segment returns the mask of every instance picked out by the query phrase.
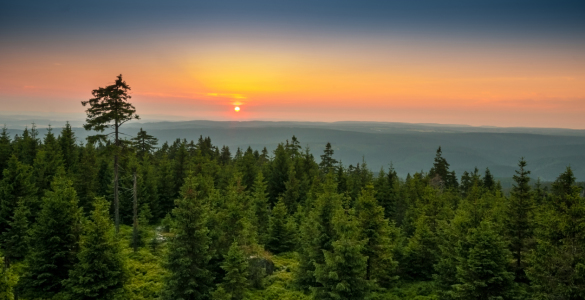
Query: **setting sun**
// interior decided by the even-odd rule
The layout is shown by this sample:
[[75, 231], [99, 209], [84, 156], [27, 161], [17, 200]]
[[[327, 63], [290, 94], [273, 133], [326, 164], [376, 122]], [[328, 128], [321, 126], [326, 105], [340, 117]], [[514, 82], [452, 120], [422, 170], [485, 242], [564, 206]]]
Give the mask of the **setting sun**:
[[237, 106], [233, 109], [237, 112], [241, 111], [240, 110], [240, 108], [241, 107]]

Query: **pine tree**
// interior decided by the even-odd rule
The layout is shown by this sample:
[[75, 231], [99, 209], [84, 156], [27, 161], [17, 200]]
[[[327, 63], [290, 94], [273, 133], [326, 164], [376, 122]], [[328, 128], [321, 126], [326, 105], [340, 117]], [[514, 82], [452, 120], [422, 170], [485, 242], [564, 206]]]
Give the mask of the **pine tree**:
[[65, 126], [62, 130], [58, 138], [58, 141], [63, 159], [65, 170], [69, 173], [73, 171], [76, 161], [77, 163], [76, 139], [75, 135], [68, 121]]
[[32, 165], [35, 157], [38, 150], [39, 145], [39, 141], [37, 137], [38, 133], [35, 124], [33, 123], [30, 132], [26, 126], [22, 136], [23, 137], [17, 138], [15, 137], [13, 153], [18, 156], [19, 161], [23, 163], [28, 165]]
[[331, 251], [324, 250], [324, 263], [316, 263], [315, 276], [317, 282], [322, 285], [312, 289], [314, 299], [319, 300], [356, 300], [367, 299], [370, 292], [370, 283], [366, 278], [367, 261], [368, 257], [364, 255], [364, 248], [365, 240], [358, 240], [360, 228], [358, 226], [358, 222], [352, 214], [347, 214], [342, 210], [338, 210], [333, 221], [335, 225], [337, 234], [339, 238], [333, 242]]
[[327, 174], [326, 181], [322, 186], [323, 192], [317, 196], [312, 208], [308, 208], [308, 214], [301, 228], [301, 243], [299, 256], [299, 266], [296, 271], [295, 276], [295, 282], [297, 286], [304, 290], [320, 285], [316, 281], [314, 273], [316, 264], [325, 264], [324, 250], [332, 252], [334, 248], [332, 244], [337, 238], [337, 233], [334, 228], [333, 219], [336, 211], [342, 209], [342, 204], [344, 201], [344, 197], [337, 193], [337, 189], [333, 174]]
[[0, 179], [1, 181], [3, 177], [2, 170], [8, 168], [8, 162], [12, 154], [12, 148], [11, 139], [8, 133], [6, 126], [4, 125], [0, 134]]
[[279, 196], [286, 191], [286, 183], [289, 179], [290, 163], [289, 158], [283, 145], [280, 143], [274, 151], [275, 156], [271, 164], [270, 176], [268, 178], [268, 191], [269, 193], [271, 206], [274, 206], [278, 200]]
[[419, 217], [415, 224], [415, 228], [414, 235], [409, 240], [406, 249], [406, 262], [404, 268], [406, 273], [411, 279], [420, 280], [428, 280], [432, 278], [433, 270], [433, 266], [437, 263], [439, 253], [437, 236], [431, 229], [429, 223], [433, 221], [428, 218], [430, 217], [424, 215]]
[[17, 275], [16, 277], [11, 268], [7, 268], [4, 264], [0, 264], [0, 300], [13, 300], [14, 296], [13, 289], [17, 282]]
[[504, 240], [492, 227], [491, 223], [483, 221], [477, 229], [470, 230], [466, 240], [467, 247], [458, 246], [457, 251], [459, 262], [459, 266], [457, 269], [457, 278], [459, 283], [454, 286], [456, 299], [479, 299], [483, 300], [500, 299], [509, 299], [513, 294], [515, 286], [513, 273], [508, 271], [508, 263], [511, 256]]
[[226, 293], [230, 295], [232, 300], [239, 300], [243, 299], [248, 287], [248, 262], [243, 252], [235, 240], [230, 247], [228, 252], [224, 259], [221, 268], [225, 271], [225, 275], [221, 284], [220, 287], [224, 289]]
[[324, 154], [320, 156], [322, 161], [318, 164], [320, 168], [325, 174], [334, 169], [338, 162], [333, 158], [334, 150], [332, 149], [332, 145], [328, 142], [325, 147]]
[[19, 198], [17, 206], [14, 211], [12, 219], [9, 223], [9, 229], [1, 234], [0, 238], [5, 259], [5, 265], [9, 266], [11, 264], [23, 260], [28, 252], [29, 242], [29, 218], [30, 212], [25, 200], [23, 198]]
[[[81, 102], [84, 107], [89, 104], [89, 108], [86, 111], [87, 115], [86, 124], [84, 124], [85, 130], [93, 130], [98, 132], [102, 132], [107, 129], [113, 129], [115, 150], [114, 157], [114, 213], [116, 232], [119, 232], [119, 224], [120, 220], [119, 215], [118, 182], [119, 175], [118, 172], [118, 162], [119, 150], [123, 143], [119, 138], [119, 128], [125, 123], [131, 120], [139, 118], [134, 107], [129, 101], [131, 97], [128, 93], [131, 89], [122, 78], [121, 73], [113, 84], [103, 88], [101, 87], [92, 91], [93, 98], [87, 101]], [[89, 142], [100, 140], [104, 141], [108, 135], [98, 134], [88, 138]]]
[[[31, 213], [38, 213], [38, 202], [36, 196], [37, 190], [34, 184], [31, 167], [18, 161], [17, 157], [13, 155], [8, 162], [8, 168], [3, 171], [3, 178], [0, 182], [0, 236], [7, 232], [11, 231], [12, 225], [15, 220], [15, 211], [19, 205], [19, 201], [23, 201]], [[6, 251], [4, 242], [0, 244], [5, 251]]]
[[36, 180], [36, 186], [38, 189], [38, 193], [39, 199], [43, 195], [45, 191], [50, 189], [52, 180], [59, 168], [64, 167], [63, 163], [63, 159], [59, 145], [56, 139], [52, 133], [50, 126], [46, 135], [42, 149], [38, 151], [33, 164], [33, 170]]
[[133, 147], [137, 150], [137, 157], [142, 158], [147, 154], [151, 153], [158, 143], [158, 139], [153, 136], [149, 134], [141, 128], [137, 134], [137, 136], [131, 139]]
[[84, 228], [84, 233], [81, 237], [80, 244], [80, 249], [77, 255], [78, 261], [69, 273], [69, 277], [65, 282], [68, 293], [72, 299], [114, 299], [116, 294], [120, 293], [126, 279], [124, 261], [114, 234], [114, 228], [109, 216], [109, 203], [103, 198], [99, 198], [94, 201], [95, 208], [91, 214], [91, 220], [85, 223]]
[[209, 248], [210, 244], [209, 231], [206, 226], [208, 209], [197, 196], [195, 178], [189, 175], [186, 179], [181, 191], [181, 198], [176, 201], [176, 207], [173, 211], [174, 223], [173, 231], [174, 235], [169, 241], [168, 254], [165, 265], [170, 274], [164, 280], [163, 299], [173, 300], [178, 299], [190, 300], [209, 299], [213, 278], [208, 265], [212, 255]]
[[258, 231], [258, 235], [260, 239], [260, 242], [265, 243], [268, 236], [269, 220], [269, 212], [268, 193], [266, 192], [267, 186], [264, 180], [262, 172], [259, 172], [254, 183], [253, 188], [252, 199], [254, 207], [255, 217], [255, 225]]
[[25, 272], [18, 285], [23, 297], [32, 298], [50, 298], [64, 290], [63, 281], [68, 278], [69, 272], [77, 262], [77, 254], [81, 214], [78, 204], [77, 194], [73, 188], [72, 183], [64, 178], [62, 170], [54, 179], [51, 190], [47, 191], [43, 199], [42, 209], [37, 219], [37, 223], [33, 225], [31, 237], [31, 250], [27, 260]]
[[381, 168], [378, 177], [374, 182], [376, 200], [378, 201], [378, 204], [384, 208], [384, 218], [393, 220], [396, 212], [397, 198], [396, 184], [398, 177], [392, 166], [391, 166], [387, 174], [385, 172], [383, 168]]
[[158, 172], [158, 181], [157, 185], [159, 197], [160, 211], [158, 217], [161, 218], [171, 211], [175, 205], [173, 200], [177, 198], [177, 193], [174, 186], [174, 180], [172, 170], [172, 161], [168, 159], [168, 155], [163, 155], [163, 158], [159, 161]]
[[489, 191], [491, 191], [495, 189], [496, 187], [496, 183], [493, 176], [492, 176], [490, 171], [489, 168], [486, 168], [483, 180], [483, 186]]
[[366, 241], [364, 246], [363, 253], [367, 258], [366, 279], [375, 281], [384, 287], [388, 287], [391, 282], [395, 279], [394, 273], [398, 263], [393, 258], [393, 242], [390, 238], [395, 230], [384, 217], [384, 208], [380, 207], [374, 197], [374, 192], [371, 186], [363, 190], [356, 204], [356, 209], [358, 217], [360, 232], [359, 239]]
[[[79, 161], [72, 163], [74, 167], [74, 186], [78, 194], [80, 201], [80, 205], [88, 214], [92, 208], [93, 201], [98, 194], [99, 186], [99, 179], [100, 172], [99, 167], [99, 161], [97, 156], [97, 152], [93, 144], [94, 143], [89, 143], [84, 146], [79, 148]], [[105, 192], [109, 192], [109, 184], [107, 184], [105, 188]], [[106, 163], [104, 166], [107, 172], [108, 167]]]
[[585, 215], [585, 199], [579, 195], [582, 189], [575, 185], [575, 177], [571, 169], [567, 167], [567, 170], [559, 176], [553, 185], [554, 194], [551, 202], [547, 203], [537, 217], [537, 227], [535, 231], [535, 236], [537, 243], [536, 248], [532, 251], [527, 259], [531, 264], [525, 269], [535, 291], [535, 295], [541, 299], [583, 299], [585, 295], [585, 278], [584, 274], [585, 258]]
[[267, 249], [276, 254], [292, 250], [295, 244], [294, 237], [294, 228], [291, 228], [291, 222], [287, 222], [288, 218], [287, 209], [282, 197], [273, 209], [270, 218], [269, 223], [267, 244], [266, 245]]
[[505, 221], [508, 239], [510, 240], [510, 246], [515, 262], [515, 273], [517, 281], [527, 282], [525, 271], [526, 264], [524, 260], [525, 255], [531, 248], [533, 237], [534, 208], [534, 203], [529, 183], [530, 179], [529, 175], [530, 171], [525, 170], [526, 166], [526, 161], [522, 158], [518, 164], [519, 168], [513, 178], [515, 183], [513, 186], [507, 207]]

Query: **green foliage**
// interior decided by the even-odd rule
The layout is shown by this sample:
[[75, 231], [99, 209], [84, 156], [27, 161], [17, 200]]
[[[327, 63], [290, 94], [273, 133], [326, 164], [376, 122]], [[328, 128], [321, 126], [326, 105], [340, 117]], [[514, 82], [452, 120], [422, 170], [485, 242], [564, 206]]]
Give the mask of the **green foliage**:
[[186, 300], [195, 299], [208, 299], [211, 291], [212, 275], [208, 269], [208, 265], [211, 255], [209, 250], [210, 240], [208, 234], [209, 230], [206, 226], [207, 213], [202, 201], [197, 197], [196, 184], [193, 176], [189, 176], [185, 181], [181, 191], [181, 198], [176, 201], [176, 207], [173, 211], [174, 221], [173, 235], [169, 242], [169, 250], [165, 265], [169, 273], [164, 282], [163, 299], [182, 299]]
[[255, 213], [254, 224], [258, 230], [258, 234], [260, 241], [264, 243], [268, 239], [269, 217], [269, 205], [268, 200], [267, 185], [265, 181], [262, 172], [259, 172], [256, 177], [253, 187], [252, 197], [254, 213]]
[[10, 158], [12, 154], [12, 149], [11, 138], [9, 137], [7, 129], [5, 125], [4, 126], [0, 135], [0, 181], [3, 177], [2, 170], [6, 169], [8, 166], [8, 161]]
[[386, 288], [390, 286], [390, 283], [396, 279], [395, 272], [396, 274], [397, 262], [393, 259], [394, 241], [390, 238], [395, 235], [396, 229], [384, 217], [384, 209], [376, 202], [371, 187], [364, 190], [358, 199], [356, 206], [360, 231], [359, 239], [366, 241], [363, 249], [363, 253], [367, 258], [366, 279], [371, 280]]
[[19, 288], [22, 292], [22, 296], [30, 298], [50, 298], [63, 291], [63, 281], [67, 279], [70, 272], [78, 261], [77, 257], [79, 236], [81, 229], [81, 214], [78, 205], [77, 195], [70, 181], [61, 176], [55, 176], [51, 190], [47, 191], [43, 199], [42, 209], [37, 219], [37, 223], [33, 225], [31, 237], [31, 249], [24, 274], [19, 281]]
[[585, 231], [585, 200], [579, 195], [581, 188], [574, 186], [574, 177], [571, 169], [567, 167], [567, 171], [560, 175], [555, 184], [555, 193], [552, 203], [548, 203], [542, 210], [538, 217], [535, 235], [537, 243], [536, 249], [532, 252], [528, 259], [531, 263], [526, 272], [536, 291], [536, 295], [544, 299], [582, 299], [585, 295]]
[[455, 292], [454, 294], [456, 299], [510, 299], [514, 292], [515, 286], [513, 273], [509, 271], [509, 262], [511, 254], [506, 247], [506, 243], [502, 238], [492, 227], [490, 222], [482, 222], [478, 228], [470, 230], [465, 240], [456, 247], [458, 262], [457, 273], [456, 277], [460, 283], [454, 285]]
[[84, 234], [81, 236], [79, 253], [77, 255], [78, 260], [73, 269], [69, 271], [69, 278], [65, 281], [65, 285], [71, 298], [76, 299], [114, 299], [116, 295], [121, 293], [122, 289], [127, 278], [124, 263], [118, 243], [114, 235], [114, 228], [109, 216], [109, 205], [103, 198], [99, 198], [94, 201], [95, 208], [91, 215], [91, 220], [84, 223]]
[[[127, 93], [131, 90], [128, 84], [122, 79], [122, 75], [118, 75], [114, 84], [103, 88], [101, 87], [92, 91], [93, 98], [87, 101], [81, 102], [84, 107], [90, 105], [86, 111], [87, 115], [86, 123], [83, 127], [87, 130], [93, 130], [98, 132], [102, 132], [107, 129], [114, 128], [115, 138], [115, 145], [119, 145], [118, 133], [119, 127], [128, 121], [139, 118], [133, 105], [127, 101], [132, 97]], [[94, 135], [89, 140], [105, 140], [106, 135]]]
[[13, 289], [17, 282], [17, 277], [13, 273], [11, 269], [0, 263], [0, 300], [13, 300], [14, 296]]
[[286, 206], [282, 198], [281, 198], [273, 209], [269, 220], [268, 237], [266, 245], [267, 249], [276, 254], [289, 251], [293, 249], [295, 245], [295, 233], [296, 229], [293, 217], [288, 217]]
[[531, 172], [525, 170], [526, 162], [522, 158], [518, 164], [519, 168], [513, 178], [515, 182], [507, 205], [505, 221], [508, 239], [510, 240], [510, 246], [515, 262], [515, 272], [517, 281], [528, 282], [525, 273], [526, 263], [524, 259], [528, 251], [532, 248], [533, 238], [534, 214], [534, 203], [529, 184], [530, 179], [528, 176]]
[[342, 209], [343, 196], [337, 193], [337, 190], [333, 175], [331, 173], [327, 176], [326, 181], [323, 185], [323, 192], [316, 199], [313, 207], [309, 210], [308, 215], [301, 227], [301, 231], [300, 262], [295, 274], [295, 279], [297, 286], [307, 291], [309, 287], [318, 286], [314, 274], [316, 265], [325, 263], [324, 251], [333, 251], [333, 247], [332, 243], [337, 239], [337, 233], [334, 228], [333, 219], [337, 211]]
[[[308, 147], [302, 149], [296, 136], [277, 147], [272, 158], [267, 150], [238, 149], [233, 160], [229, 148], [213, 146], [209, 137], [193, 141], [179, 139], [158, 149], [149, 135], [141, 129], [132, 146], [116, 150], [117, 163], [112, 163], [111, 141], [79, 145], [68, 123], [57, 138], [50, 132], [40, 141], [35, 126], [11, 140], [5, 128], [0, 134], [0, 245], [5, 264], [0, 281], [0, 297], [8, 298], [15, 283], [21, 299], [77, 299], [92, 298], [109, 299], [364, 299], [584, 299], [585, 287], [585, 202], [573, 172], [569, 168], [551, 185], [539, 182], [532, 192], [525, 162], [521, 161], [509, 196], [503, 196], [500, 184], [488, 170], [482, 175], [477, 168], [463, 173], [460, 188], [439, 148], [432, 168], [399, 179], [393, 169], [382, 170], [375, 177], [364, 161], [347, 167], [333, 159], [333, 146], [328, 144], [318, 165]], [[122, 225], [115, 239], [107, 211], [116, 201], [98, 200], [100, 217], [83, 222], [76, 198], [87, 214], [93, 210], [96, 195], [112, 200], [116, 165], [118, 170], [120, 214], [127, 225], [132, 221], [133, 171], [137, 172], [138, 226], [138, 250], [132, 251], [131, 227]], [[108, 100], [115, 106], [117, 100], [101, 98], [88, 126], [116, 129], [125, 122], [106, 110]], [[116, 93], [129, 106], [121, 77], [109, 92]], [[136, 117], [130, 104], [126, 119]], [[79, 245], [78, 238], [83, 226], [85, 230]], [[102, 97], [109, 87], [97, 92]]]
[[[243, 299], [248, 286], [248, 262], [246, 256], [235, 240], [230, 247], [228, 252], [224, 259], [221, 267], [225, 272], [222, 282], [218, 289], [223, 289], [223, 292], [217, 290], [214, 294], [214, 299], [228, 299], [239, 300]], [[224, 298], [215, 298], [220, 296]]]
[[12, 219], [8, 225], [9, 229], [0, 235], [0, 240], [3, 246], [6, 265], [9, 265], [14, 262], [23, 260], [28, 253], [29, 241], [30, 238], [29, 233], [29, 218], [30, 212], [24, 199], [20, 198], [14, 212]]
[[[70, 173], [73, 172], [75, 164], [77, 163], [77, 156], [76, 138], [71, 126], [67, 121], [66, 124], [63, 128], [58, 138], [58, 141], [63, 160], [64, 165], [66, 172]], [[81, 159], [80, 161], [82, 162], [85, 160]]]
[[158, 143], [158, 139], [149, 134], [141, 128], [137, 134], [137, 136], [131, 139], [133, 147], [136, 147], [137, 156], [141, 158], [147, 154], [151, 153]]
[[14, 155], [8, 162], [8, 168], [3, 171], [4, 176], [0, 183], [0, 244], [8, 263], [12, 260], [17, 260], [22, 259], [25, 254], [28, 232], [28, 223], [31, 219], [30, 214], [31, 210], [38, 211], [38, 202], [36, 198], [36, 188], [34, 184], [32, 173], [32, 168], [19, 162]]
[[339, 239], [332, 243], [332, 251], [324, 250], [324, 262], [320, 264], [316, 263], [315, 275], [316, 281], [323, 286], [313, 287], [314, 299], [358, 300], [367, 298], [370, 292], [371, 284], [366, 278], [366, 270], [368, 257], [363, 254], [364, 248], [365, 240], [359, 240], [359, 224], [355, 217], [340, 210], [338, 210], [335, 217], [334, 222]]
[[334, 151], [332, 147], [331, 143], [328, 142], [326, 145], [324, 150], [324, 154], [320, 156], [321, 158], [321, 162], [319, 163], [319, 167], [323, 172], [327, 174], [330, 170], [334, 170], [338, 162], [333, 157]]

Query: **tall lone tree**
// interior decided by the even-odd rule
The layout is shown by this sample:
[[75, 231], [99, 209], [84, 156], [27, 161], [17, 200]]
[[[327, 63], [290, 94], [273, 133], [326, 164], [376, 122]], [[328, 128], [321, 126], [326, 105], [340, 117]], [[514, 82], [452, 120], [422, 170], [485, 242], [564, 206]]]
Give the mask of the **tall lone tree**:
[[81, 101], [83, 106], [90, 106], [86, 111], [87, 115], [86, 123], [83, 127], [87, 130], [93, 130], [99, 132], [103, 132], [107, 129], [113, 129], [113, 132], [91, 136], [89, 141], [100, 140], [105, 140], [110, 134], [114, 134], [114, 144], [115, 148], [114, 157], [114, 208], [116, 233], [119, 231], [119, 210], [118, 187], [118, 159], [121, 142], [119, 138], [120, 133], [119, 128], [125, 123], [133, 119], [139, 119], [135, 107], [128, 101], [132, 98], [128, 93], [130, 89], [129, 85], [122, 79], [122, 75], [120, 74], [113, 85], [98, 88], [92, 91], [93, 98], [87, 101]]

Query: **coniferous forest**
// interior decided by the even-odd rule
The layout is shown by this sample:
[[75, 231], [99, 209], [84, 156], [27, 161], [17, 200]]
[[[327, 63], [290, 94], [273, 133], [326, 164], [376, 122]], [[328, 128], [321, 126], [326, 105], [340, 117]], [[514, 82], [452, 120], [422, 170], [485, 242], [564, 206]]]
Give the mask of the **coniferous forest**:
[[40, 137], [34, 125], [20, 135], [10, 136], [5, 127], [0, 136], [0, 244], [3, 263], [0, 269], [0, 299], [215, 299], [551, 299], [585, 299], [585, 200], [570, 167], [549, 187], [530, 177], [530, 162], [519, 157], [513, 188], [506, 195], [488, 169], [454, 174], [438, 145], [434, 162], [426, 169], [399, 179], [391, 164], [392, 153], [388, 153], [389, 168], [371, 171], [365, 162], [347, 166], [336, 160], [333, 148], [327, 141], [324, 153], [315, 155], [294, 136], [284, 138], [274, 151], [263, 149], [235, 149], [213, 144], [210, 137], [201, 137], [196, 141], [178, 140], [161, 144], [144, 130], [132, 137], [123, 135], [124, 123], [139, 118], [128, 94], [130, 88], [119, 75], [115, 84], [93, 90], [93, 98], [82, 103], [87, 113], [86, 129], [96, 134], [84, 141], [76, 138], [69, 123]]

